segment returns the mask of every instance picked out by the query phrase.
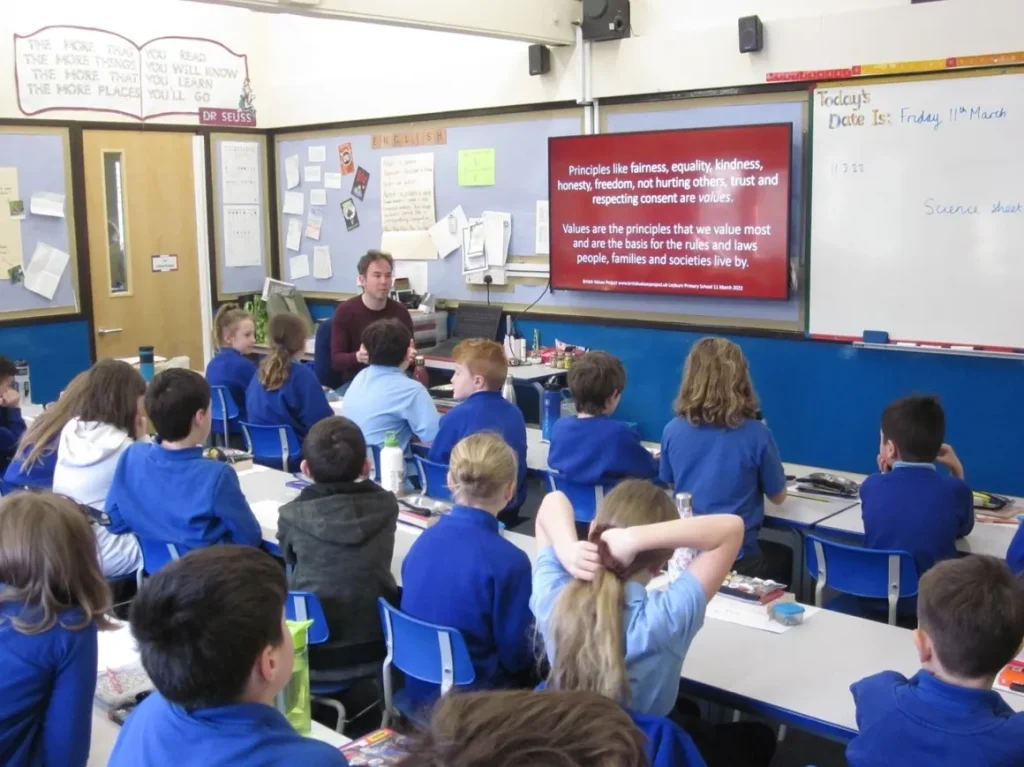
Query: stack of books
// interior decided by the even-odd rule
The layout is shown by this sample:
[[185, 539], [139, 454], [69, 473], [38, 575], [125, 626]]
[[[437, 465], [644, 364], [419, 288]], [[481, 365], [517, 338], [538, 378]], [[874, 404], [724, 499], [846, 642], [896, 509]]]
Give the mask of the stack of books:
[[718, 591], [719, 595], [750, 605], [755, 611], [767, 613], [771, 605], [780, 601], [794, 601], [795, 597], [786, 591], [787, 585], [768, 579], [763, 579], [740, 575], [733, 571], [726, 579]]
[[348, 744], [340, 749], [351, 767], [385, 767], [396, 764], [408, 754], [404, 746], [407, 738], [389, 729], [380, 729]]

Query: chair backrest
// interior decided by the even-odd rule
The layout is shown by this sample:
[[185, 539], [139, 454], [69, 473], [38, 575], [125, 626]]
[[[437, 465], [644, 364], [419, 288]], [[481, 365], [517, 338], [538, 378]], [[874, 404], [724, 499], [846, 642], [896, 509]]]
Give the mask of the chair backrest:
[[164, 566], [172, 561], [176, 560], [189, 551], [186, 547], [171, 543], [138, 539], [143, 558], [143, 569], [146, 574], [153, 575]]
[[380, 469], [380, 454], [381, 450], [380, 446], [367, 444], [367, 458], [370, 462], [371, 466], [369, 477], [379, 484], [381, 480]]
[[900, 598], [916, 596], [918, 589], [918, 572], [913, 558], [908, 552], [892, 550], [877, 550], [847, 545], [808, 535], [806, 539], [806, 566], [810, 575], [817, 580], [815, 596], [815, 604], [821, 607], [823, 590], [826, 586], [841, 593], [864, 598], [887, 599], [889, 604], [889, 624], [895, 624], [897, 603]]
[[308, 644], [319, 644], [325, 642], [329, 639], [329, 629], [321, 603], [317, 595], [311, 592], [295, 591], [290, 591], [286, 603], [285, 609], [286, 619], [293, 621], [302, 621], [309, 620], [313, 622], [309, 629], [308, 636]]
[[475, 672], [464, 638], [457, 629], [429, 623], [415, 619], [394, 607], [382, 597], [378, 601], [387, 652], [384, 666], [387, 671], [392, 664], [407, 675], [422, 681], [440, 685], [443, 696], [455, 685], [468, 685], [475, 681]]
[[220, 385], [211, 385], [211, 415], [214, 422], [214, 433], [218, 432], [216, 427], [221, 426], [221, 432], [227, 446], [230, 435], [229, 423], [236, 422], [240, 414], [238, 406], [227, 387]]
[[423, 491], [423, 495], [433, 499], [450, 503], [455, 502], [447, 483], [448, 466], [428, 460], [418, 455], [414, 455], [417, 470]]
[[240, 422], [247, 441], [249, 450], [253, 455], [255, 462], [285, 471], [289, 471], [289, 458], [301, 455], [301, 445], [294, 430], [289, 425], [269, 426], [257, 425]]
[[606, 493], [611, 490], [613, 486], [579, 484], [567, 480], [552, 469], [545, 472], [549, 488], [553, 492], [560, 491], [566, 495], [573, 507], [574, 517], [577, 522], [586, 523], [592, 522], [596, 515], [597, 508]]

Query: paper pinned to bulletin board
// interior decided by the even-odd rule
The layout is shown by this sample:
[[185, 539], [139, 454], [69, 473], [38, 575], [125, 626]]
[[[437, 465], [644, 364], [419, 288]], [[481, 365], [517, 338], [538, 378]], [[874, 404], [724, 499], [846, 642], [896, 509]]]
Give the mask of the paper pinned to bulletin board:
[[396, 260], [437, 260], [437, 250], [428, 230], [435, 224], [434, 187], [434, 156], [431, 152], [411, 155], [390, 155], [381, 158], [381, 198], [382, 236], [381, 249], [392, 254]]
[[491, 148], [484, 149], [458, 150], [458, 186], [492, 186], [496, 184], [495, 149]]
[[18, 176], [17, 169], [12, 167], [0, 168], [0, 279], [7, 279], [10, 270], [22, 266], [23, 258], [21, 234], [21, 220], [11, 216], [11, 202], [20, 201], [18, 189]]

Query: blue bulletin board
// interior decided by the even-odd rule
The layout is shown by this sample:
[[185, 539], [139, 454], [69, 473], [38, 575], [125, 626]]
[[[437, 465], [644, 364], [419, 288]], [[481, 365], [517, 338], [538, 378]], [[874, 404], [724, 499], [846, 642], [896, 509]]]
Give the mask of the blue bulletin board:
[[[547, 261], [535, 253], [536, 202], [548, 200], [547, 145], [549, 137], [583, 133], [582, 109], [561, 110], [343, 129], [314, 133], [279, 134], [276, 139], [278, 241], [282, 279], [294, 282], [307, 296], [336, 298], [356, 292], [356, 260], [369, 249], [381, 247], [380, 169], [382, 156], [433, 153], [435, 216], [439, 220], [460, 204], [469, 218], [488, 210], [512, 213], [509, 260]], [[534, 312], [602, 318], [620, 318], [803, 331], [804, 287], [799, 281], [788, 300], [744, 300], [686, 296], [644, 296], [563, 291], [547, 292], [546, 275], [540, 279], [510, 280], [509, 285], [491, 288], [491, 301], [518, 310], [537, 302]], [[793, 126], [791, 253], [795, 277], [802, 279], [800, 264], [804, 248], [803, 213], [804, 136], [806, 121], [806, 94], [768, 95], [751, 102], [743, 98], [634, 104], [602, 108], [603, 131], [627, 132], [708, 126], [790, 122]], [[305, 236], [310, 190], [324, 188], [324, 183], [306, 183], [305, 166], [321, 164], [323, 173], [340, 171], [339, 146], [351, 144], [354, 168], [364, 168], [370, 176], [363, 201], [352, 195], [355, 172], [342, 176], [342, 189], [326, 189], [326, 206], [313, 208], [323, 216], [320, 240], [314, 242]], [[480, 286], [466, 284], [460, 248], [446, 258], [425, 262], [429, 291], [440, 299], [482, 301], [485, 294]], [[485, 186], [459, 186], [459, 151], [494, 149], [494, 184]], [[307, 253], [312, 269], [314, 244], [329, 246], [333, 277], [325, 280], [310, 276], [290, 279], [290, 257]], [[374, 136], [397, 132], [425, 132], [445, 128], [446, 144], [373, 149]], [[281, 213], [287, 191], [301, 192], [304, 198], [303, 231], [299, 252], [285, 248], [289, 220], [301, 218]], [[352, 198], [360, 226], [349, 231], [341, 212], [341, 202]], [[289, 157], [298, 157], [300, 184], [288, 190], [285, 165]], [[325, 162], [311, 162], [310, 149], [316, 157], [323, 146]]]
[[[17, 170], [18, 197], [24, 202], [24, 220], [3, 222], [20, 230], [21, 254], [11, 253], [12, 258], [20, 255], [22, 267], [26, 269], [40, 242], [70, 255], [69, 261], [59, 279], [52, 300], [27, 289], [23, 282], [13, 284], [5, 268], [0, 276], [0, 322], [5, 320], [79, 313], [77, 260], [70, 175], [70, 157], [68, 130], [61, 128], [26, 128], [0, 127], [0, 168]], [[29, 212], [32, 195], [41, 193], [64, 195], [63, 217], [36, 215]], [[10, 209], [0, 210], [0, 216], [10, 218]]]

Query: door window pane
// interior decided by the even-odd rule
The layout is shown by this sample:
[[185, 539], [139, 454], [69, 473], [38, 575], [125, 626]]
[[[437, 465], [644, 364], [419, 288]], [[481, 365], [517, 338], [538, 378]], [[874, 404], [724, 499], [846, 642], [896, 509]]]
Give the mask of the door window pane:
[[123, 154], [119, 152], [103, 152], [106, 212], [110, 289], [111, 294], [129, 293], [129, 273], [126, 222], [123, 188]]

